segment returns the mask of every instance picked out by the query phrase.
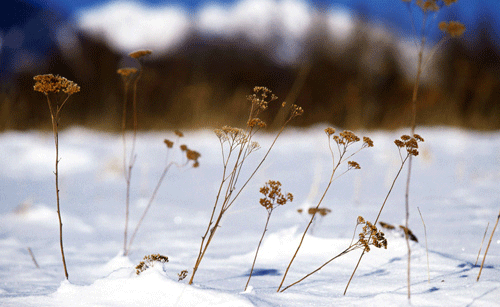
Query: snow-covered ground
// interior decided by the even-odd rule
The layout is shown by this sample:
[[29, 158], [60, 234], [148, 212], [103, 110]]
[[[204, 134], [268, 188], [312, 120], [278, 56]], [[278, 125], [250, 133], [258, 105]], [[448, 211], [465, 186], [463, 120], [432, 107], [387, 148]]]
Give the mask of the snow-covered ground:
[[[222, 171], [219, 141], [211, 130], [184, 131], [183, 143], [202, 154], [198, 169], [171, 169], [139, 233], [128, 257], [120, 257], [123, 243], [125, 184], [122, 173], [122, 143], [121, 136], [75, 128], [64, 131], [60, 138], [60, 183], [65, 252], [68, 265], [69, 282], [65, 281], [60, 257], [54, 185], [54, 146], [51, 132], [6, 132], [0, 135], [0, 306], [354, 306], [408, 306], [406, 287], [406, 244], [400, 233], [387, 231], [388, 249], [374, 249], [365, 255], [346, 295], [341, 295], [360, 254], [359, 250], [339, 258], [311, 277], [282, 293], [275, 293], [307, 222], [307, 217], [296, 210], [317, 204], [330, 176], [331, 161], [323, 126], [303, 130], [290, 130], [279, 139], [274, 150], [239, 199], [226, 215], [198, 271], [193, 286], [187, 285], [187, 279], [178, 282], [177, 274], [183, 270], [192, 270], [211, 211]], [[491, 233], [500, 205], [500, 133], [482, 133], [446, 128], [423, 128], [417, 130], [425, 139], [413, 168], [411, 196], [410, 228], [420, 241], [412, 244], [412, 304], [418, 306], [500, 306], [500, 228], [493, 238], [480, 281], [475, 281], [480, 267], [474, 265], [487, 222]], [[322, 204], [333, 211], [316, 221], [288, 275], [285, 284], [289, 284], [305, 275], [347, 247], [351, 240], [358, 215], [374, 220], [399, 166], [399, 155], [393, 142], [404, 130], [390, 132], [374, 131], [365, 133], [375, 142], [375, 147], [364, 150], [354, 157], [362, 170], [351, 171], [334, 183]], [[164, 166], [166, 152], [163, 138], [174, 139], [172, 131], [138, 134], [137, 160], [132, 183], [131, 228], [135, 226]], [[294, 193], [294, 201], [274, 211], [259, 255], [249, 291], [243, 292], [267, 214], [259, 204], [259, 188], [269, 179], [282, 181], [284, 191]], [[404, 174], [398, 182], [379, 220], [395, 225], [404, 224]], [[157, 265], [137, 276], [134, 267], [147, 255], [157, 253], [168, 256], [171, 262]], [[429, 253], [430, 281], [428, 277], [424, 230], [417, 206], [426, 222]], [[257, 135], [258, 140], [265, 149], [271, 140], [271, 135]], [[248, 167], [265, 153], [262, 149], [250, 156]], [[40, 267], [36, 268], [27, 248], [32, 251]]]

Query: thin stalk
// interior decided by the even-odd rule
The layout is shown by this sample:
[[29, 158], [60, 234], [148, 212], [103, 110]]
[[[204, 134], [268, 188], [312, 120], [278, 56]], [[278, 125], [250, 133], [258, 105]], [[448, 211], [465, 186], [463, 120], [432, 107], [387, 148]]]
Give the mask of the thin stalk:
[[153, 202], [160, 187], [169, 169], [174, 163], [172, 162], [167, 165], [163, 171], [157, 184], [141, 217], [135, 228], [128, 245], [127, 251], [130, 251], [132, 244], [140, 226], [142, 223], [145, 217]]
[[487, 231], [489, 227], [489, 221], [487, 224], [486, 230], [485, 228], [485, 233], [484, 233], [480, 248], [478, 254], [475, 264], [476, 267], [478, 260], [479, 259], [482, 248], [484, 241], [485, 238], [487, 234]]
[[61, 106], [56, 106], [56, 110], [54, 111], [51, 105], [50, 98], [46, 95], [50, 111], [51, 111], [51, 118], [54, 138], [55, 144], [55, 185], [56, 189], [57, 211], [59, 223], [59, 237], [61, 253], [64, 270], [66, 280], [68, 280], [68, 275], [65, 257], [63, 245], [63, 240], [62, 225], [63, 227], [62, 219], [60, 211], [60, 198], [59, 194], [58, 173], [59, 156], [58, 139], [58, 131], [59, 113], [61, 109], [67, 100], [69, 96], [64, 100]]
[[494, 234], [499, 222], [500, 218], [500, 210], [495, 224], [495, 225], [490, 236], [490, 238], [486, 249], [485, 252], [477, 278], [477, 281], [479, 281], [480, 277], [484, 264], [486, 257], [488, 251]]
[[254, 257], [253, 262], [247, 283], [246, 283], [244, 291], [246, 291], [253, 273], [254, 267], [258, 254], [260, 247], [266, 232], [267, 232], [267, 227], [271, 216], [272, 210], [272, 208], [268, 213], [267, 219], [266, 222], [263, 233], [260, 240]]
[[426, 226], [422, 215], [420, 211], [419, 207], [417, 207], [418, 210], [424, 227], [424, 231], [425, 237], [426, 247], [427, 263], [428, 279], [428, 283], [430, 283], [430, 272], [429, 259], [428, 248], [427, 237]]

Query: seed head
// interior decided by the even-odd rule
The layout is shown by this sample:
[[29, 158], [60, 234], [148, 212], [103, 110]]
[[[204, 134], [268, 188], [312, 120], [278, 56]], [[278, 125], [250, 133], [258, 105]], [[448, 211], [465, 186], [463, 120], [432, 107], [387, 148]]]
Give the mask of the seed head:
[[138, 59], [144, 56], [150, 55], [153, 52], [150, 50], [144, 49], [146, 50], [138, 50], [133, 52], [129, 54], [129, 56], [135, 59]]
[[80, 87], [75, 83], [63, 77], [57, 75], [55, 76], [51, 74], [47, 74], [43, 75], [38, 75], [33, 78], [36, 82], [34, 86], [34, 90], [41, 92], [47, 95], [51, 92], [57, 93], [61, 91], [69, 95], [71, 95], [80, 91]]
[[167, 139], [165, 139], [164, 142], [168, 148], [172, 148], [174, 143], [171, 141]]
[[124, 68], [121, 68], [117, 70], [117, 73], [121, 75], [123, 77], [128, 77], [134, 74], [138, 71], [136, 68], [128, 67]]
[[465, 26], [461, 23], [457, 21], [451, 21], [448, 23], [444, 21], [443, 21], [439, 23], [439, 29], [444, 32], [449, 34], [452, 37], [458, 37], [462, 35], [465, 31]]

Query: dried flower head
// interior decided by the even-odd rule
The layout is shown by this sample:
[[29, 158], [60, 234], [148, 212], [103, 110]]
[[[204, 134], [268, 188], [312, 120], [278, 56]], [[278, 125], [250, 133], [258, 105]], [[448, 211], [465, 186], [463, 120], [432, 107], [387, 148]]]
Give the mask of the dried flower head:
[[154, 266], [154, 262], [164, 263], [169, 262], [168, 257], [158, 254], [152, 254], [144, 257], [142, 261], [135, 267], [137, 275], [149, 268]]
[[329, 127], [324, 130], [327, 135], [330, 136], [334, 134], [335, 133], [335, 129], [331, 127]]
[[448, 23], [442, 20], [439, 24], [439, 29], [444, 32], [449, 34], [452, 37], [458, 37], [462, 35], [465, 31], [465, 26], [461, 23], [457, 21], [451, 21]]
[[353, 161], [348, 161], [348, 169], [360, 169], [360, 165], [357, 162]]
[[57, 75], [55, 76], [51, 74], [46, 74], [42, 75], [38, 75], [34, 77], [35, 82], [34, 89], [36, 91], [41, 92], [47, 95], [51, 92], [57, 93], [61, 91], [69, 95], [71, 95], [80, 91], [80, 87], [75, 83], [63, 77]]
[[180, 146], [181, 151], [186, 151], [188, 149], [186, 145], [183, 144], [181, 145]]
[[400, 225], [399, 228], [403, 230], [403, 232], [407, 235], [409, 239], [413, 241], [418, 242], [418, 241], [417, 237], [413, 234], [411, 230], [406, 227], [402, 225]]
[[364, 136], [363, 139], [363, 147], [373, 147], [374, 145], [373, 141], [368, 137]]
[[174, 131], [174, 132], [176, 136], [181, 137], [185, 136], [184, 135], [181, 131], [177, 130]]
[[153, 52], [150, 50], [144, 49], [146, 50], [138, 50], [130, 53], [129, 56], [135, 59], [141, 58], [141, 57], [149, 55]]
[[260, 119], [258, 118], [252, 118], [247, 122], [247, 126], [252, 128], [256, 126], [261, 127], [259, 128], [264, 128], [266, 127], [266, 123]]
[[260, 193], [264, 195], [264, 198], [259, 199], [259, 203], [264, 207], [270, 212], [275, 208], [275, 205], [285, 205], [289, 201], [293, 201], [293, 195], [290, 193], [283, 194], [281, 191], [281, 183], [278, 181], [269, 180], [264, 186], [260, 188]]
[[127, 67], [125, 68], [121, 68], [117, 70], [117, 73], [121, 75], [123, 77], [128, 77], [135, 74], [138, 71], [137, 68]]
[[424, 13], [428, 13], [426, 12], [431, 11], [437, 12], [440, 8], [438, 5], [436, 0], [425, 0], [427, 1], [421, 0], [417, 0], [417, 5], [421, 8]]
[[331, 212], [331, 209], [325, 208], [324, 207], [318, 208], [314, 207], [310, 207], [308, 210], [308, 214], [313, 215], [319, 213], [321, 217], [322, 216], [325, 216]]
[[383, 228], [391, 230], [395, 229], [395, 226], [392, 225], [381, 221], [380, 223], [379, 221], [380, 226]]
[[186, 278], [188, 273], [188, 271], [186, 270], [181, 271], [178, 275], [178, 281], [180, 281]]
[[374, 246], [378, 248], [385, 247], [383, 248], [387, 249], [387, 241], [383, 232], [379, 231], [375, 225], [368, 221], [365, 221], [363, 217], [359, 216], [357, 220], [357, 225], [364, 224], [362, 231], [359, 235], [359, 239], [356, 243], [355, 246], [363, 248], [366, 252], [370, 252], [370, 245]]
[[172, 148], [174, 143], [171, 141], [167, 139], [165, 139], [164, 142], [168, 148]]

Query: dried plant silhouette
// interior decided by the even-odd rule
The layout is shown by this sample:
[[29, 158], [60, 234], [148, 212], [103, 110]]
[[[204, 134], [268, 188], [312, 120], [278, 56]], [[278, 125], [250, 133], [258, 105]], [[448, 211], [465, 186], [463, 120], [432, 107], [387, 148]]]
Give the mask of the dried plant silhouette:
[[264, 198], [261, 198], [259, 202], [267, 211], [267, 217], [264, 229], [255, 254], [252, 265], [246, 285], [244, 291], [246, 291], [253, 273], [254, 268], [255, 264], [261, 244], [265, 235], [272, 212], [279, 206], [285, 205], [288, 201], [293, 202], [293, 195], [290, 193], [283, 194], [281, 191], [281, 181], [276, 181], [270, 180], [260, 189], [260, 193], [264, 195]]
[[[424, 59], [424, 53], [426, 45], [427, 36], [427, 32], [429, 25], [430, 16], [435, 17], [443, 6], [449, 6], [458, 0], [445, 0], [441, 1], [435, 0], [401, 0], [406, 3], [411, 20], [415, 36], [420, 38], [420, 41], [415, 43], [418, 50], [418, 56], [416, 73], [412, 96], [412, 109], [410, 126], [411, 128], [411, 135], [415, 134], [417, 110], [418, 92], [422, 73], [432, 57], [439, 47], [447, 41], [451, 37], [459, 37], [464, 33], [465, 27], [462, 23], [455, 21], [451, 21], [447, 22], [443, 21], [439, 23], [439, 29], [445, 33], [444, 37], [436, 44], [428, 55]], [[410, 186], [412, 166], [412, 155], [410, 157], [407, 176], [405, 196], [405, 227], [409, 229], [409, 202]], [[406, 236], [407, 250], [407, 295], [409, 300], [411, 296], [410, 284], [411, 280], [410, 276], [411, 250], [408, 235]], [[420, 33], [416, 32], [415, 19], [413, 12], [415, 5], [422, 13], [422, 24]]]
[[38, 75], [34, 77], [35, 83], [34, 90], [43, 93], [46, 97], [51, 116], [52, 127], [55, 145], [55, 185], [56, 189], [57, 211], [59, 223], [59, 239], [65, 278], [68, 279], [68, 275], [64, 251], [63, 244], [62, 226], [63, 226], [60, 209], [59, 184], [59, 174], [58, 170], [59, 160], [59, 147], [58, 128], [61, 116], [61, 111], [71, 95], [80, 91], [80, 87], [76, 83], [58, 75], [47, 74], [43, 75]]
[[[312, 209], [313, 214], [306, 228], [303, 233], [299, 244], [287, 267], [277, 291], [280, 292], [289, 270], [299, 251], [302, 245], [306, 235], [311, 226], [312, 225], [316, 215], [320, 211], [319, 209], [333, 181], [337, 179], [349, 171], [355, 169], [360, 169], [360, 165], [354, 161], [347, 161], [353, 156], [364, 148], [373, 147], [373, 141], [367, 137], [363, 137], [363, 143], [358, 149], [351, 153], [349, 150], [351, 146], [359, 142], [360, 138], [350, 131], [344, 131], [335, 136], [335, 129], [330, 127], [325, 129], [325, 132], [328, 138], [328, 144], [332, 160], [332, 172], [328, 183], [316, 207]], [[336, 177], [335, 176], [338, 169], [342, 164], [347, 164], [347, 169]], [[332, 148], [332, 139], [335, 143], [338, 151], [338, 159], [335, 158], [334, 150]]]
[[[219, 227], [223, 216], [234, 203], [240, 194], [245, 188], [264, 162], [280, 136], [290, 121], [303, 113], [302, 108], [294, 104], [290, 105], [290, 112], [287, 119], [280, 128], [272, 143], [260, 161], [247, 178], [239, 178], [250, 154], [261, 148], [259, 144], [253, 140], [256, 133], [262, 128], [266, 127], [266, 123], [259, 118], [259, 114], [267, 109], [269, 104], [278, 99], [268, 88], [258, 86], [254, 88], [254, 93], [247, 98], [250, 103], [250, 112], [245, 130], [226, 126], [215, 130], [221, 146], [222, 162], [223, 167], [221, 180], [208, 224], [204, 234], [203, 234], [197, 258], [190, 279], [189, 284], [193, 283], [194, 277], [203, 258], [216, 232]], [[244, 182], [241, 186], [237, 186], [240, 181]], [[282, 107], [286, 106], [286, 102], [282, 102]]]
[[[124, 176], [126, 183], [126, 196], [125, 205], [126, 209], [125, 216], [124, 239], [123, 251], [124, 255], [127, 255], [129, 251], [127, 247], [128, 228], [129, 218], [130, 192], [130, 187], [133, 167], [136, 159], [135, 149], [138, 125], [137, 116], [137, 84], [141, 76], [143, 71], [142, 67], [139, 69], [131, 67], [117, 69], [117, 72], [122, 78], [124, 85], [124, 94], [122, 116], [122, 124], [121, 124], [123, 144], [123, 166]], [[133, 132], [132, 143], [129, 157], [127, 157], [127, 150], [126, 133], [128, 89], [131, 83], [133, 83], [133, 101], [132, 105], [133, 109], [132, 111], [133, 115]], [[151, 50], [139, 50], [129, 54], [129, 56], [139, 61], [143, 57], [151, 54]]]

